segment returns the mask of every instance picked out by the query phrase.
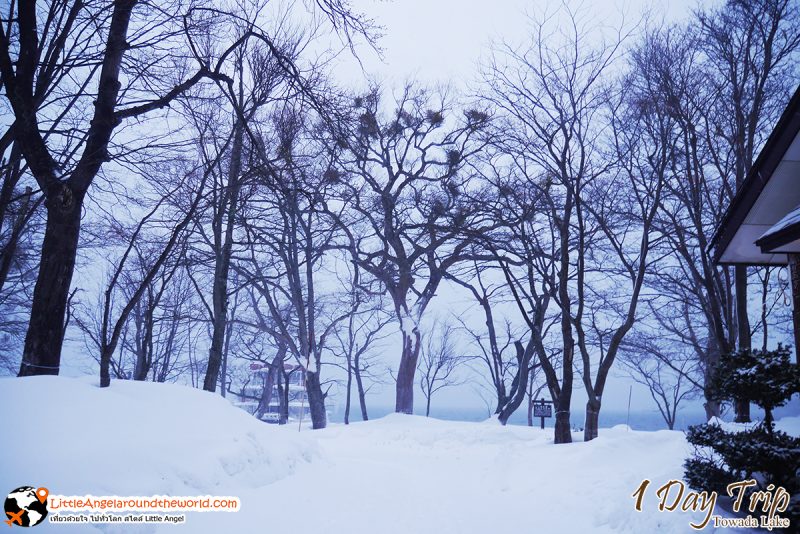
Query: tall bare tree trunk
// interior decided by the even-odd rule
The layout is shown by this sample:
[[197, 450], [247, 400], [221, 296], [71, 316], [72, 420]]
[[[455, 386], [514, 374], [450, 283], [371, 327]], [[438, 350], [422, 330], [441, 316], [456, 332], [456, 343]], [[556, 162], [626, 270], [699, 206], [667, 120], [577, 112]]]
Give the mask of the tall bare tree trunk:
[[222, 353], [225, 339], [227, 316], [227, 274], [222, 266], [225, 262], [220, 257], [215, 271], [212, 296], [214, 317], [212, 323], [212, 336], [208, 362], [205, 376], [203, 390], [215, 392], [222, 361]]
[[534, 352], [534, 342], [532, 338], [524, 349], [520, 341], [515, 342], [515, 346], [518, 369], [518, 371], [511, 384], [511, 398], [506, 400], [503, 407], [498, 414], [498, 419], [502, 425], [506, 425], [508, 420], [521, 404], [526, 397], [530, 368], [530, 362]]
[[59, 371], [65, 317], [69, 291], [74, 270], [80, 231], [80, 219], [84, 193], [75, 193], [64, 183], [61, 192], [55, 193], [47, 200], [47, 220], [40, 261], [39, 272], [34, 290], [29, 327], [26, 336], [19, 376], [42, 375], [57, 375]]
[[[113, 7], [91, 124], [86, 139], [84, 151], [71, 175], [65, 182], [57, 174], [57, 167], [38, 128], [32, 86], [33, 76], [21, 75], [19, 68], [34, 69], [29, 60], [36, 57], [36, 8], [34, 2], [20, 2], [19, 24], [25, 27], [26, 38], [20, 40], [20, 59], [15, 79], [4, 80], [5, 85], [21, 83], [14, 94], [7, 93], [18, 120], [16, 137], [28, 165], [46, 196], [47, 220], [38, 276], [34, 291], [29, 326], [27, 331], [19, 375], [58, 374], [64, 335], [64, 327], [71, 281], [73, 275], [80, 231], [80, 221], [85, 194], [104, 161], [108, 159], [108, 145], [111, 135], [119, 120], [114, 111], [120, 88], [119, 75], [123, 56], [128, 46], [126, 39], [128, 26], [136, 0], [116, 0]], [[4, 68], [4, 76], [10, 73]]]
[[[212, 293], [213, 309], [213, 327], [209, 358], [204, 383], [204, 390], [214, 392], [219, 378], [228, 323], [228, 285], [233, 242], [233, 234], [239, 194], [242, 157], [243, 131], [241, 124], [237, 121], [232, 145], [227, 187], [222, 192], [223, 204], [219, 206], [218, 221], [214, 221], [215, 247], [215, 268]], [[223, 235], [223, 220], [225, 223]]]
[[351, 399], [353, 375], [353, 371], [351, 357], [349, 350], [347, 356], [347, 371], [346, 394], [346, 402], [344, 416], [344, 424], [349, 424], [349, 419], [351, 404]]
[[[751, 350], [751, 336], [749, 319], [748, 315], [747, 288], [748, 284], [747, 275], [747, 266], [741, 265], [735, 265], [735, 282], [737, 325], [739, 344], [739, 350]], [[735, 404], [736, 422], [750, 422], [750, 404], [747, 400], [741, 399], [736, 399]]]
[[261, 395], [256, 410], [254, 414], [256, 418], [260, 420], [266, 414], [270, 404], [277, 374], [276, 368], [270, 367], [263, 381], [263, 386]]
[[590, 399], [586, 405], [584, 432], [584, 441], [589, 441], [596, 438], [599, 434], [599, 416], [601, 405], [601, 403], [595, 399]]
[[232, 317], [230, 321], [227, 322], [226, 327], [226, 331], [224, 345], [221, 362], [221, 372], [219, 378], [221, 393], [221, 397], [226, 397], [228, 372], [228, 359], [230, 347], [230, 342], [232, 334], [232, 326], [234, 318]]
[[137, 305], [139, 313], [135, 318], [136, 336], [136, 359], [132, 378], [136, 381], [145, 381], [151, 369], [153, 357], [152, 353], [153, 323], [153, 316], [154, 310], [149, 304], [142, 310], [142, 305]]
[[562, 384], [560, 393], [554, 403], [556, 412], [555, 417], [554, 440], [555, 444], [572, 443], [570, 416], [570, 408], [573, 380], [573, 371], [572, 366], [574, 350], [574, 345], [570, 344], [566, 344], [564, 348], [564, 356], [562, 364]]
[[574, 373], [573, 364], [575, 352], [575, 341], [573, 337], [570, 296], [568, 287], [570, 272], [569, 256], [570, 252], [569, 234], [570, 230], [569, 226], [574, 202], [573, 195], [568, 191], [564, 211], [564, 219], [561, 223], [559, 230], [560, 234], [560, 250], [561, 256], [558, 277], [558, 292], [561, 310], [561, 339], [563, 346], [562, 371], [562, 381], [561, 390], [554, 400], [556, 413], [554, 433], [554, 444], [572, 443], [570, 417], [572, 389]]
[[413, 414], [414, 394], [414, 380], [419, 354], [421, 337], [418, 329], [415, 325], [411, 335], [403, 331], [403, 348], [397, 376], [396, 391], [396, 404], [395, 411], [398, 413]]
[[325, 408], [325, 395], [322, 390], [318, 371], [314, 372], [306, 371], [305, 376], [306, 389], [313, 429], [322, 429], [326, 427], [327, 423], [327, 416]]
[[284, 425], [288, 423], [289, 389], [289, 378], [282, 365], [277, 376], [277, 387], [279, 398], [279, 425]]
[[368, 421], [368, 416], [366, 402], [366, 393], [364, 388], [359, 365], [359, 356], [357, 353], [354, 359], [354, 372], [358, 395], [362, 419], [364, 421]]
[[100, 387], [109, 387], [110, 383], [110, 368], [112, 357], [113, 357], [114, 347], [110, 345], [107, 345], [102, 347], [100, 355]]
[[572, 443], [571, 433], [570, 414], [569, 408], [564, 406], [562, 403], [556, 403], [555, 427], [554, 436], [554, 444]]

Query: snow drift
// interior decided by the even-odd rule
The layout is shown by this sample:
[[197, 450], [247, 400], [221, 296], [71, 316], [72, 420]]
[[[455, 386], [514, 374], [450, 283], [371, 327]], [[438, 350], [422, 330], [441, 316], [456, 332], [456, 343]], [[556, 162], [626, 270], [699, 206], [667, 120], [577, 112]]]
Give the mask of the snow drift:
[[110, 388], [100, 389], [95, 378], [41, 377], [0, 379], [0, 415], [4, 428], [0, 435], [0, 491], [7, 491], [22, 485], [45, 486], [53, 493], [65, 495], [172, 495], [233, 494], [243, 488], [263, 486], [288, 475], [313, 457], [314, 449], [309, 441], [260, 422], [219, 396], [185, 386], [139, 382], [115, 381]]
[[[48, 487], [52, 493], [67, 495], [229, 495], [241, 498], [241, 510], [236, 513], [188, 513], [185, 525], [99, 525], [75, 528], [45, 523], [36, 532], [172, 533], [265, 532], [374, 534], [465, 534], [491, 532], [635, 533], [650, 532], [677, 533], [692, 532], [689, 523], [700, 521], [704, 513], [658, 512], [655, 487], [683, 476], [683, 462], [690, 450], [681, 431], [637, 432], [622, 425], [601, 431], [600, 437], [590, 442], [553, 446], [551, 429], [499, 425], [495, 420], [482, 423], [443, 421], [415, 416], [391, 415], [379, 420], [298, 433], [297, 427], [277, 427], [263, 424], [218, 396], [182, 386], [118, 381], [101, 391], [94, 380], [51, 377], [0, 379], [0, 412], [5, 430], [0, 434], [0, 492], [27, 485]], [[645, 478], [654, 482], [643, 502], [643, 512], [635, 512], [633, 494]], [[786, 426], [798, 427], [797, 418], [786, 420]]]

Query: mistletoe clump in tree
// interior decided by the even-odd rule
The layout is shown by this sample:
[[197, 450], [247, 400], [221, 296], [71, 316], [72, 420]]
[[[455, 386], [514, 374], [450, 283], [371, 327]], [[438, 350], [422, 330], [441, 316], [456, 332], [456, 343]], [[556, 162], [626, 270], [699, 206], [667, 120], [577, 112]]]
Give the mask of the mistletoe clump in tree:
[[790, 361], [790, 348], [779, 345], [775, 351], [742, 350], [724, 357], [715, 368], [714, 378], [710, 381], [708, 394], [712, 400], [723, 401], [742, 399], [756, 404], [764, 410], [764, 418], [761, 423], [739, 431], [728, 431], [715, 422], [691, 427], [686, 438], [694, 447], [694, 454], [684, 463], [686, 480], [694, 489], [716, 491], [724, 496], [728, 483], [752, 479], [758, 482], [750, 491], [764, 490], [771, 484], [782, 487], [794, 497], [787, 514], [794, 521], [800, 519], [800, 439], [775, 429], [772, 411], [783, 405], [796, 393], [800, 392], [800, 367]]

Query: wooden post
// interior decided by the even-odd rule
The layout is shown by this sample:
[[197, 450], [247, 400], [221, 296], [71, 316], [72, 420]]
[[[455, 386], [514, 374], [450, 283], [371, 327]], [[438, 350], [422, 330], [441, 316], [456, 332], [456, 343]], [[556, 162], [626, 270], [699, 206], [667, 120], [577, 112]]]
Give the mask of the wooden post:
[[[545, 418], [546, 417], [542, 416], [540, 418], [540, 425], [541, 429], [544, 429], [545, 427]], [[541, 401], [542, 409], [542, 413], [544, 413], [545, 400], [543, 398]]]
[[793, 325], [795, 345], [794, 349], [797, 363], [800, 364], [800, 254], [788, 254], [791, 285], [793, 312]]

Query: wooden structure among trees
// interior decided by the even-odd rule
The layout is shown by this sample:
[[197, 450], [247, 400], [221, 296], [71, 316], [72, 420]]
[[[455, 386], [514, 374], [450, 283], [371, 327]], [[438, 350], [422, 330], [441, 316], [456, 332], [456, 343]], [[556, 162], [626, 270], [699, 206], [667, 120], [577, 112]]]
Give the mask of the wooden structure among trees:
[[711, 244], [714, 260], [717, 264], [772, 265], [788, 265], [790, 270], [796, 359], [800, 364], [800, 329], [800, 88], [798, 88], [725, 214]]

